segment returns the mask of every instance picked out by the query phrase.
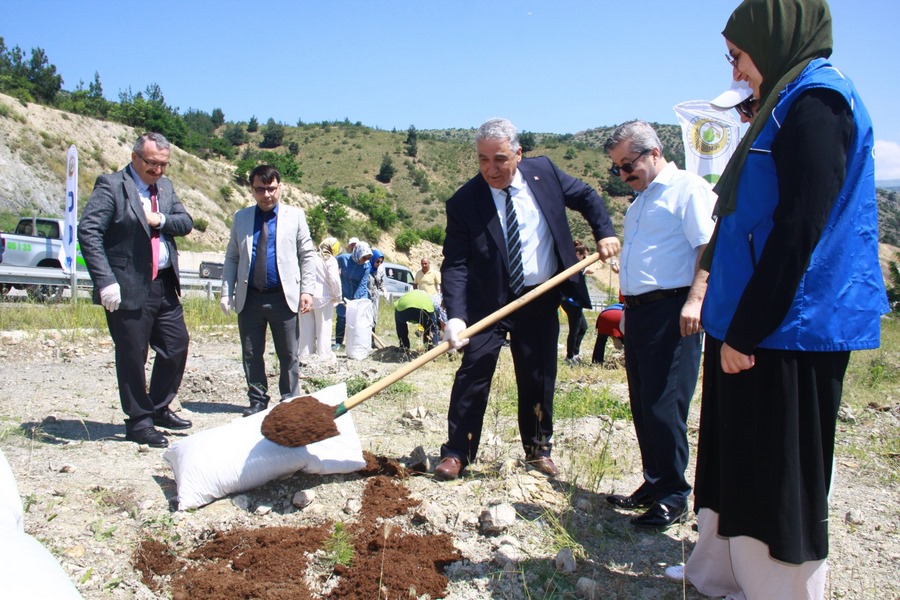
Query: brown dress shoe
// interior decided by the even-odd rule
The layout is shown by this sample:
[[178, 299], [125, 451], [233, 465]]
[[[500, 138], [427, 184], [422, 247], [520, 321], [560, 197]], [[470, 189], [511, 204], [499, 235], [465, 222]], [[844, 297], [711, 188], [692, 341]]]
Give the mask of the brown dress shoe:
[[437, 479], [447, 481], [457, 479], [463, 467], [461, 460], [453, 456], [448, 456], [443, 458], [434, 470], [434, 477]]
[[559, 470], [553, 462], [550, 457], [544, 456], [539, 456], [527, 461], [527, 464], [536, 470], [550, 477], [557, 477], [559, 474]]

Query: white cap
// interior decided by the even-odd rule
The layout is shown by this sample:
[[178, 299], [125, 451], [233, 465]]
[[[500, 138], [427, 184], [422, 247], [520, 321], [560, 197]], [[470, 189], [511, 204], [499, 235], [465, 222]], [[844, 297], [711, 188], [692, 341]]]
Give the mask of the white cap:
[[357, 244], [359, 241], [357, 237], [351, 237], [348, 242], [349, 245]]
[[715, 108], [726, 110], [731, 109], [753, 95], [753, 91], [747, 82], [743, 81], [732, 81], [730, 88], [722, 93], [714, 99], [709, 102]]

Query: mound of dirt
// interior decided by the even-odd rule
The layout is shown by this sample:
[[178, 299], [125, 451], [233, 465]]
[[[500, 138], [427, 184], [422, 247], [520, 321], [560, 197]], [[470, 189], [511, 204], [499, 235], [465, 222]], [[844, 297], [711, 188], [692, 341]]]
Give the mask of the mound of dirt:
[[326, 598], [349, 598], [444, 597], [448, 582], [442, 568], [462, 558], [447, 534], [422, 534], [404, 531], [401, 525], [391, 523], [390, 518], [404, 515], [420, 502], [410, 498], [406, 487], [380, 472], [393, 471], [395, 477], [403, 477], [402, 469], [389, 459], [367, 455], [367, 473], [373, 477], [366, 484], [357, 521], [347, 528], [352, 538], [353, 556], [350, 565], [336, 564], [331, 572], [310, 573], [312, 566], [330, 563], [310, 561], [310, 557], [322, 552], [326, 540], [335, 529], [333, 522], [311, 527], [266, 527], [213, 532], [208, 541], [178, 556], [173, 548], [163, 541], [147, 538], [140, 542], [132, 558], [135, 569], [141, 573], [143, 583], [156, 592], [171, 593], [172, 599], [211, 600], [230, 598], [304, 599], [322, 596], [323, 587], [329, 587]]

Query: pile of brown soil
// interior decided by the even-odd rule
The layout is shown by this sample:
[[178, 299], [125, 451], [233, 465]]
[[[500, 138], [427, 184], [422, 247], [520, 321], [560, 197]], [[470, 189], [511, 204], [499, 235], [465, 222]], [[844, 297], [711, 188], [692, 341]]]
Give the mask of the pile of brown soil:
[[304, 446], [339, 435], [335, 420], [335, 408], [322, 403], [311, 396], [302, 396], [280, 404], [274, 407], [264, 419], [261, 426], [261, 433], [266, 439], [286, 447], [297, 447]]
[[[146, 539], [138, 546], [133, 557], [134, 567], [143, 574], [143, 582], [156, 592], [165, 593], [167, 576], [171, 576], [169, 590], [174, 600], [194, 600], [240, 598], [302, 599], [320, 597], [311, 591], [306, 580], [309, 556], [324, 546], [334, 527], [330, 523], [306, 528], [272, 527], [215, 532], [212, 538], [179, 557], [170, 546], [158, 540]], [[347, 528], [353, 540], [354, 556], [350, 566], [337, 565], [332, 573], [323, 576], [337, 576], [337, 585], [328, 593], [327, 598], [421, 597], [424, 593], [434, 598], [445, 596], [448, 580], [442, 573], [444, 567], [462, 558], [449, 535], [419, 535], [405, 531], [390, 521], [418, 505], [419, 501], [410, 499], [408, 488], [391, 478], [404, 476], [402, 466], [386, 458], [367, 455], [367, 468], [363, 473], [371, 477], [365, 488], [357, 521]]]

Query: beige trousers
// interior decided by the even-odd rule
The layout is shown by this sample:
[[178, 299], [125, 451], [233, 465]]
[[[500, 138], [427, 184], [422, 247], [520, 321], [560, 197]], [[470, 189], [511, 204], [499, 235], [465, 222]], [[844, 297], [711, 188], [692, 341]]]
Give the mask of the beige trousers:
[[796, 566], [770, 558], [767, 545], [749, 536], [723, 537], [718, 535], [718, 514], [710, 509], [701, 508], [698, 514], [699, 539], [685, 566], [685, 576], [698, 591], [709, 596], [725, 596], [727, 600], [822, 600], [824, 596], [827, 568], [827, 560], [809, 561]]

